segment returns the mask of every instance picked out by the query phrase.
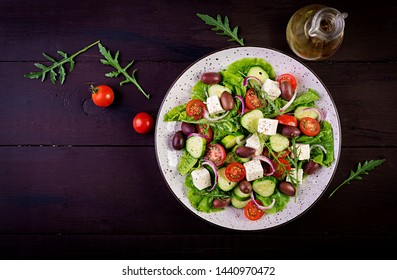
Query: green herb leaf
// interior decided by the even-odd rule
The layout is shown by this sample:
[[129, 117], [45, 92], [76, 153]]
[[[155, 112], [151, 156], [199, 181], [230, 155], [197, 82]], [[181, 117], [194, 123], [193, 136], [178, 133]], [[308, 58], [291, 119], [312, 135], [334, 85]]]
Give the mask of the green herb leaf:
[[368, 171], [375, 169], [376, 167], [381, 165], [385, 160], [386, 159], [381, 159], [379, 160], [373, 160], [365, 161], [362, 165], [362, 162], [358, 163], [356, 171], [352, 170], [350, 172], [350, 176], [337, 187], [334, 190], [329, 196], [329, 198], [341, 187], [346, 184], [350, 184], [350, 181], [355, 180], [360, 180], [362, 179], [361, 175], [369, 175]]
[[217, 31], [221, 31], [216, 33], [218, 35], [228, 36], [231, 37], [228, 41], [235, 41], [239, 43], [240, 45], [244, 46], [244, 42], [243, 38], [239, 38], [238, 33], [238, 29], [237, 25], [233, 30], [234, 31], [231, 30], [229, 24], [229, 20], [227, 16], [226, 15], [223, 23], [222, 18], [219, 14], [216, 19], [206, 14], [201, 14], [197, 13], [196, 15], [200, 18], [208, 25], [214, 26], [215, 27], [210, 30]]
[[144, 94], [146, 98], [150, 99], [150, 95], [145, 92], [140, 85], [136, 79], [134, 75], [134, 74], [137, 70], [138, 69], [133, 70], [132, 74], [128, 74], [127, 69], [132, 65], [134, 61], [131, 62], [126, 66], [124, 68], [119, 64], [118, 59], [119, 55], [119, 51], [118, 50], [113, 58], [110, 52], [110, 51], [105, 48], [100, 42], [98, 45], [100, 53], [102, 54], [105, 59], [99, 59], [102, 64], [108, 65], [116, 69], [117, 70], [105, 74], [106, 77], [114, 78], [118, 76], [120, 74], [124, 74], [122, 75], [126, 78], [121, 83], [120, 81], [120, 86], [122, 86], [127, 83], [133, 83], [137, 88], [140, 92]]

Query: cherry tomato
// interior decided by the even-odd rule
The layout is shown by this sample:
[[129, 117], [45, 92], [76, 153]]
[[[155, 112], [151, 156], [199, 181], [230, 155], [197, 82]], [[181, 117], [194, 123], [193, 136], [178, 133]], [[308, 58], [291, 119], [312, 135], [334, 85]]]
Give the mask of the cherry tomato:
[[281, 81], [285, 80], [289, 82], [291, 86], [293, 93], [296, 89], [297, 85], [297, 81], [295, 77], [291, 74], [290, 73], [286, 73], [281, 75], [277, 78], [277, 80], [280, 84], [281, 82]]
[[252, 88], [251, 88], [247, 90], [245, 97], [245, 103], [247, 107], [249, 110], [253, 110], [259, 108], [263, 106], [262, 102], [259, 99], [256, 94], [255, 90]]
[[287, 150], [284, 150], [278, 153], [276, 152], [274, 152], [276, 158], [280, 159], [280, 158], [284, 159], [290, 154], [290, 150], [286, 149]]
[[100, 107], [107, 107], [111, 105], [113, 103], [114, 99], [114, 91], [109, 86], [105, 85], [93, 86], [92, 84], [91, 89], [92, 95], [92, 99], [95, 104]]
[[[244, 208], [244, 214], [249, 220], [254, 221], [260, 219], [265, 213], [265, 212], [257, 207], [255, 203], [251, 200]], [[261, 201], [257, 200], [255, 200], [259, 205], [263, 206], [263, 204]]]
[[205, 153], [204, 158], [209, 160], [213, 162], [217, 166], [221, 166], [224, 162], [226, 158], [226, 153], [225, 149], [222, 145], [218, 144], [208, 144], [206, 148], [206, 152]]
[[237, 162], [233, 162], [228, 165], [225, 170], [225, 175], [227, 178], [229, 180], [233, 182], [238, 182], [244, 179], [246, 172], [243, 164]]
[[136, 132], [140, 133], [141, 134], [146, 134], [150, 132], [153, 129], [154, 125], [154, 121], [153, 117], [149, 114], [145, 112], [140, 112], [134, 117], [133, 122], [133, 126]]
[[298, 121], [294, 116], [286, 114], [282, 114], [284, 115], [279, 115], [275, 118], [277, 119], [279, 124], [292, 126], [297, 127], [298, 125]]
[[197, 133], [198, 133], [202, 135], [206, 138], [207, 143], [210, 143], [213, 139], [213, 131], [209, 125], [207, 124], [198, 124], [196, 125]]
[[307, 135], [308, 136], [316, 136], [320, 131], [320, 126], [319, 122], [315, 119], [308, 117], [302, 118], [299, 124], [299, 127], [303, 134]]
[[281, 157], [276, 160], [273, 161], [273, 162], [275, 169], [275, 170], [272, 176], [273, 176], [279, 179], [284, 177], [286, 175], [286, 171], [291, 170], [291, 166], [289, 162], [284, 158]]
[[201, 100], [197, 99], [193, 99], [189, 101], [186, 106], [186, 112], [188, 116], [192, 117], [196, 120], [203, 118], [204, 114], [205, 109], [206, 111], [206, 106]]

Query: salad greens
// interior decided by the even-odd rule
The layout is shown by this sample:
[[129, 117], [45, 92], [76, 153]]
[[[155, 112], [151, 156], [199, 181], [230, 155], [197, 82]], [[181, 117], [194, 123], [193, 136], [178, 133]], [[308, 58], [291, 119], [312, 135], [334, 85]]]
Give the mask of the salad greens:
[[[316, 164], [319, 168], [329, 168], [334, 161], [334, 138], [331, 124], [317, 112], [322, 111], [314, 104], [321, 98], [315, 90], [310, 88], [303, 92], [295, 93], [293, 99], [285, 100], [281, 95], [275, 98], [270, 98], [270, 94], [264, 90], [264, 84], [258, 82], [258, 78], [248, 75], [253, 68], [263, 70], [273, 83], [277, 78], [272, 65], [262, 58], [247, 57], [234, 62], [221, 71], [222, 79], [219, 84], [229, 89], [234, 100], [234, 106], [226, 113], [209, 114], [196, 118], [189, 113], [189, 102], [198, 100], [210, 109], [211, 84], [206, 84], [200, 80], [191, 88], [189, 101], [174, 107], [166, 113], [163, 120], [167, 122], [173, 121], [197, 125], [206, 125], [213, 133], [212, 137], [204, 147], [205, 151], [204, 156], [196, 158], [188, 150], [200, 151], [201, 146], [193, 147], [194, 149], [183, 148], [177, 169], [182, 176], [186, 176], [184, 184], [187, 189], [187, 196], [192, 206], [199, 211], [208, 213], [222, 210], [223, 208], [214, 207], [214, 199], [231, 200], [232, 207], [241, 208], [247, 207], [249, 201], [254, 201], [268, 213], [276, 213], [284, 209], [294, 195], [288, 194], [279, 187], [279, 183], [288, 181], [296, 191], [300, 183], [313, 172], [307, 171], [305, 166]], [[232, 181], [227, 168], [235, 163], [241, 163], [245, 168], [244, 175], [246, 179], [259, 170], [251, 170], [249, 164], [255, 160], [261, 161], [262, 172], [259, 179], [254, 179], [249, 181], [261, 188], [261, 193], [271, 193], [267, 198], [252, 190], [249, 194], [242, 193], [239, 186], [242, 181]], [[318, 123], [319, 131], [314, 135], [307, 135], [298, 129], [298, 123], [304, 118], [312, 119]], [[280, 127], [289, 126], [281, 122], [280, 116], [287, 116], [296, 120], [295, 130], [299, 131], [299, 135], [287, 136], [282, 134]], [[247, 94], [248, 89], [253, 89], [260, 102], [266, 105], [255, 108], [247, 108]], [[259, 122], [278, 121], [278, 127], [276, 132], [267, 134], [259, 131]], [[237, 148], [251, 148], [255, 136], [256, 142], [255, 153], [245, 158], [236, 153]], [[202, 174], [203, 169], [208, 170], [211, 183], [215, 182], [211, 189], [207, 185], [201, 186], [203, 179], [194, 172]], [[209, 167], [208, 161], [217, 162], [216, 166]], [[185, 137], [197, 137], [197, 133], [191, 133]], [[266, 177], [273, 177], [272, 180], [259, 180]], [[213, 159], [220, 154], [220, 162]], [[275, 189], [272, 182], [277, 182]], [[263, 116], [258, 119], [254, 116]], [[222, 150], [224, 154], [222, 159]]]

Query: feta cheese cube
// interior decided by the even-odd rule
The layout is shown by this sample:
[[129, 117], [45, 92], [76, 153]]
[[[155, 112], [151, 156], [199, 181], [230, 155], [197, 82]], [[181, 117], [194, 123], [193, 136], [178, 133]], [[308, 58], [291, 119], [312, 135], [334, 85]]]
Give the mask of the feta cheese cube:
[[262, 88], [268, 95], [269, 99], [270, 99], [273, 101], [281, 95], [281, 91], [280, 89], [279, 82], [271, 80], [272, 79], [267, 79], [264, 83], [262, 87]]
[[254, 159], [243, 164], [245, 168], [246, 172], [246, 178], [248, 181], [252, 181], [264, 177], [263, 170], [260, 160], [256, 159]]
[[216, 114], [224, 112], [225, 110], [222, 108], [219, 97], [216, 95], [208, 97], [206, 101], [209, 114]]
[[[303, 169], [299, 168], [297, 172], [296, 169], [297, 168], [291, 168], [291, 169], [288, 175], [287, 176], [286, 181], [292, 183], [296, 183], [296, 180], [298, 180], [297, 184], [299, 185], [302, 182], [303, 178]], [[292, 180], [291, 178], [292, 176]]]
[[[303, 144], [297, 143], [296, 145], [295, 143], [296, 151], [296, 152], [298, 156], [298, 160], [306, 160], [310, 159], [310, 145], [308, 144]], [[291, 153], [291, 157], [294, 157], [294, 153]]]
[[263, 151], [264, 146], [261, 142], [256, 132], [250, 136], [250, 137], [246, 139], [246, 143], [245, 145], [246, 147], [250, 147], [256, 150], [255, 155], [260, 155]]
[[204, 167], [200, 167], [200, 168], [193, 170], [191, 174], [192, 175], [193, 183], [196, 188], [200, 190], [204, 189], [210, 186], [211, 186], [211, 179], [209, 171], [205, 168]]
[[277, 133], [278, 121], [277, 119], [260, 118], [258, 121], [258, 126], [257, 131], [266, 135], [274, 135]]

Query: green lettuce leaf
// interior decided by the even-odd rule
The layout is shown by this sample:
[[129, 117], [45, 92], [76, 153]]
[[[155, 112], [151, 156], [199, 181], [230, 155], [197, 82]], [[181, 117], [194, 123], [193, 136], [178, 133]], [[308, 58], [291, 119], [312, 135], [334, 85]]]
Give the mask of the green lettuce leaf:
[[273, 199], [277, 200], [276, 201], [275, 205], [270, 209], [265, 211], [267, 212], [265, 213], [276, 213], [282, 211], [286, 206], [290, 199], [290, 197], [282, 193], [276, 188], [274, 193], [271, 196], [267, 197], [263, 197], [257, 194], [256, 193], [256, 198], [260, 200], [265, 206], [267, 206], [271, 204]]
[[178, 164], [177, 169], [182, 176], [187, 174], [196, 164], [198, 160], [190, 155], [186, 150], [187, 149], [184, 149], [180, 160]]
[[206, 94], [208, 91], [209, 85], [207, 85], [200, 81], [198, 81], [193, 87], [191, 93], [191, 98], [194, 99], [198, 99], [204, 102], [206, 101]]

